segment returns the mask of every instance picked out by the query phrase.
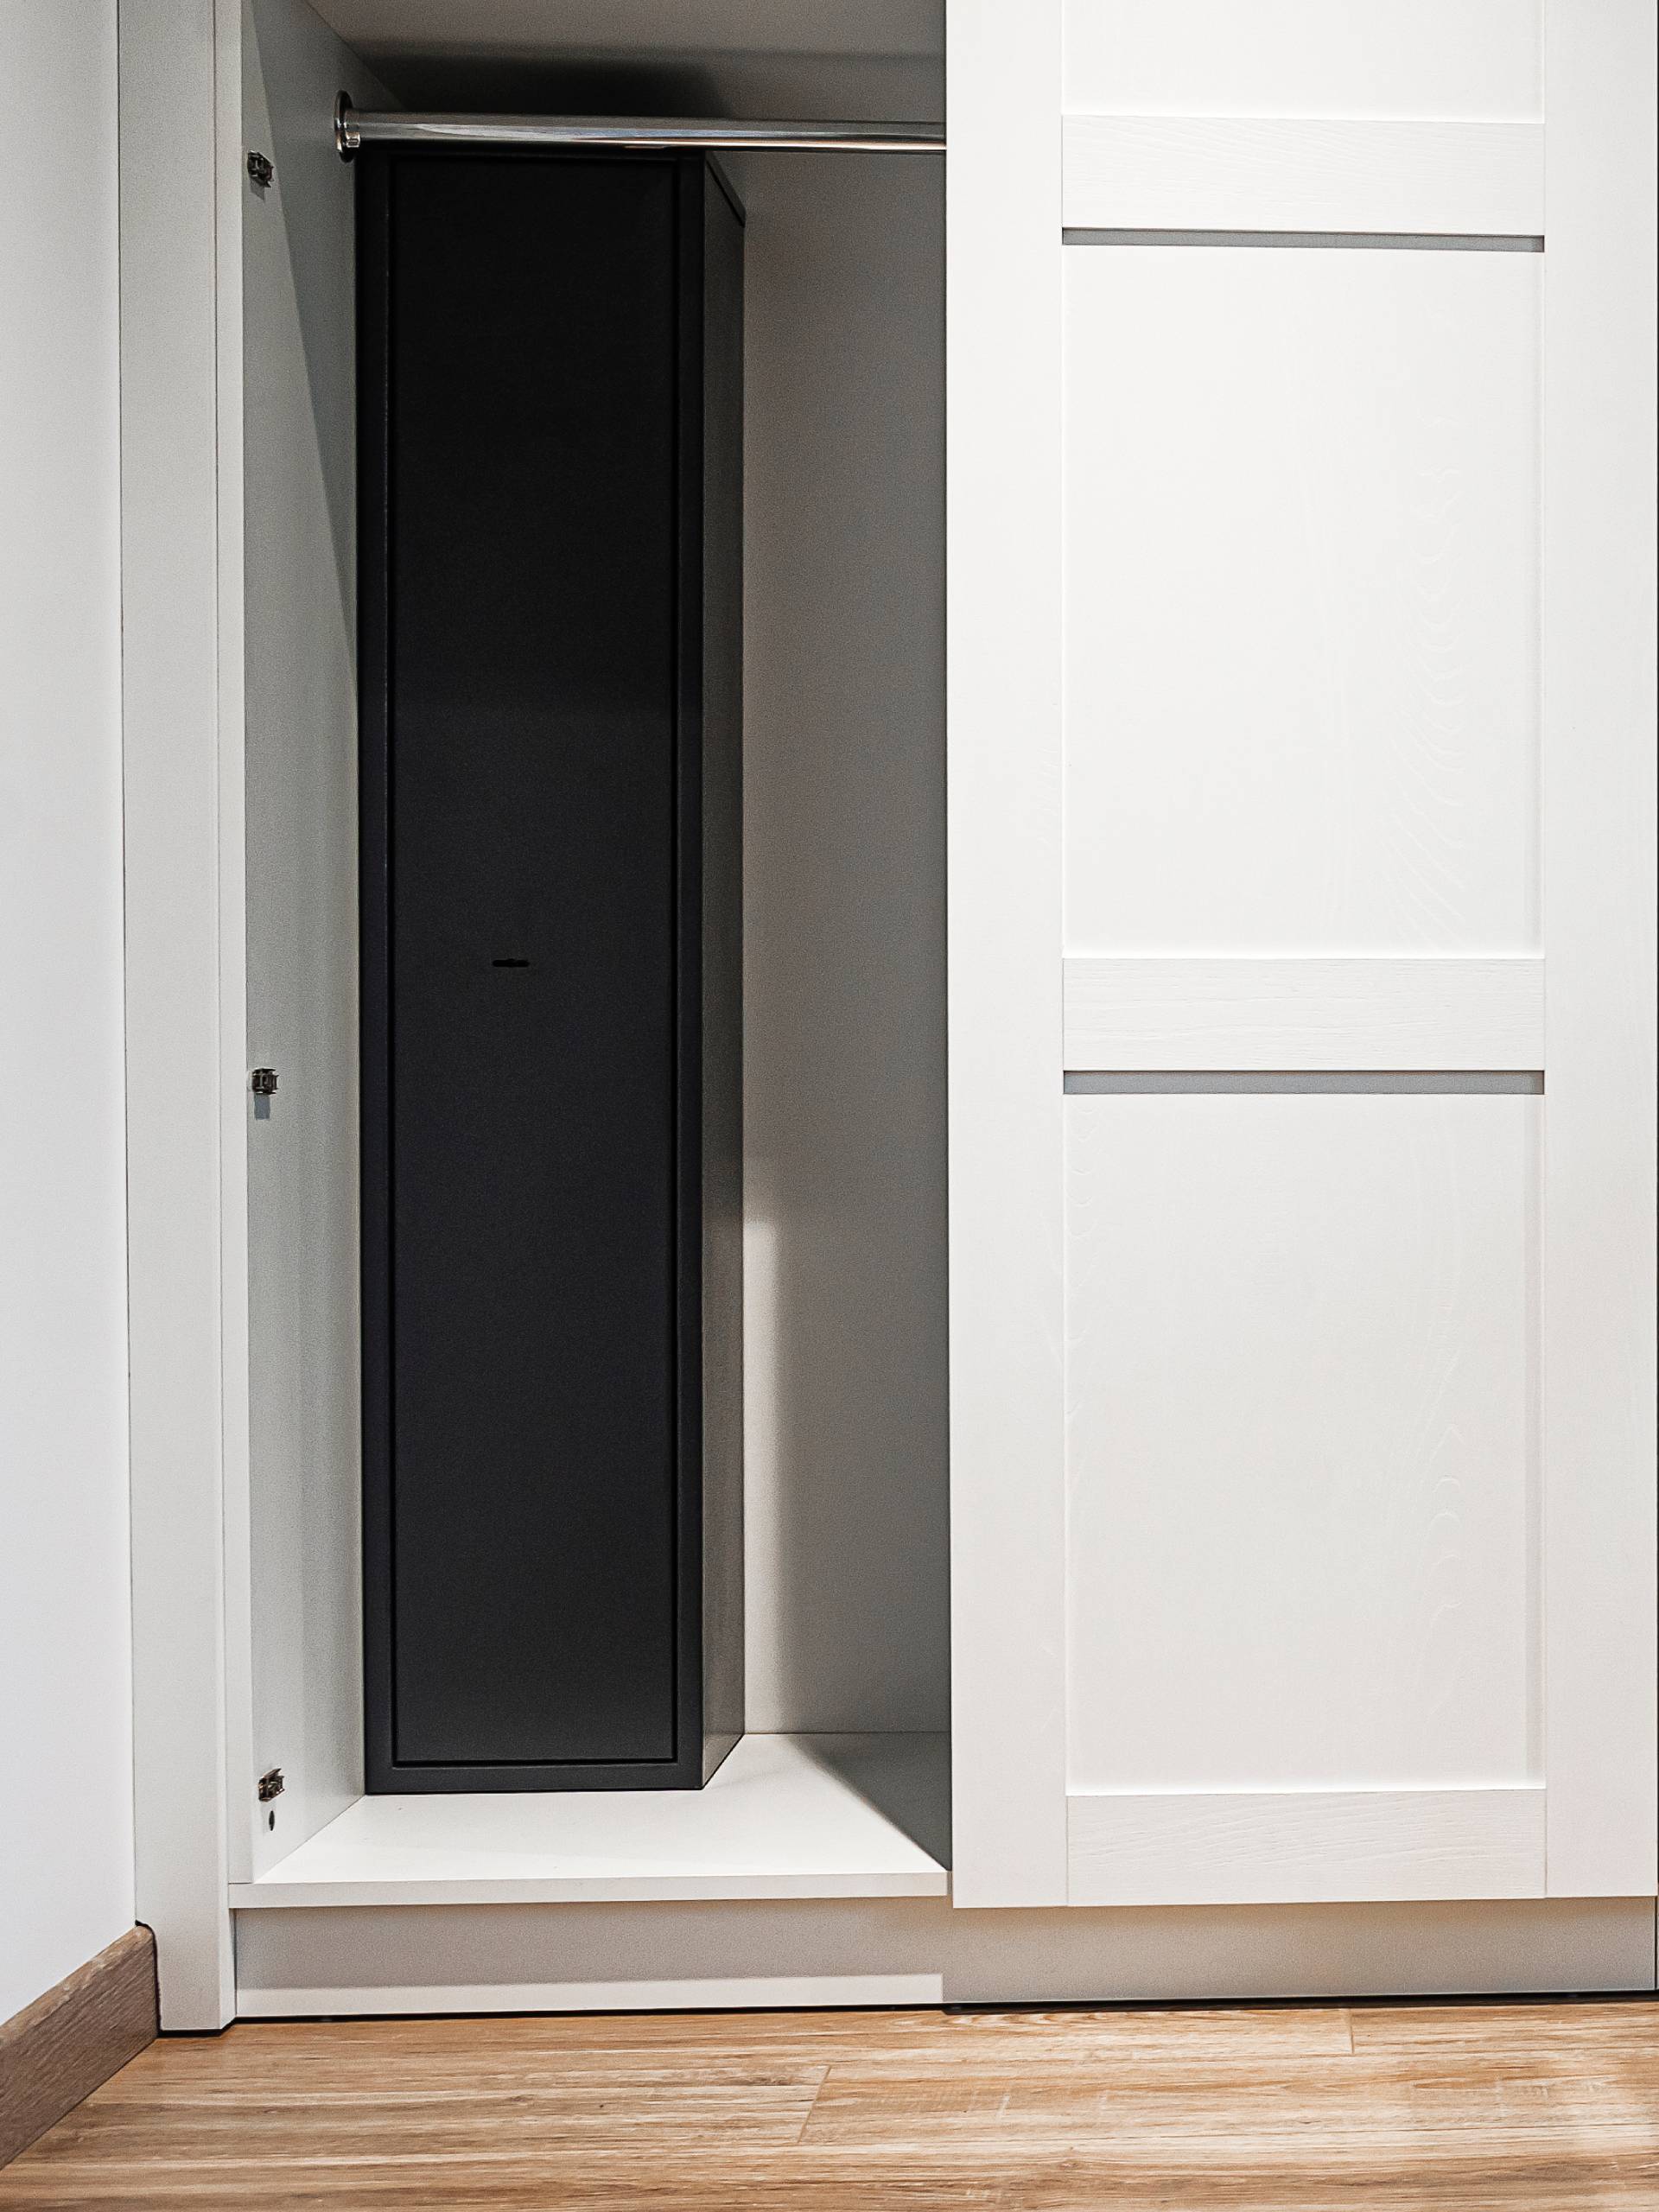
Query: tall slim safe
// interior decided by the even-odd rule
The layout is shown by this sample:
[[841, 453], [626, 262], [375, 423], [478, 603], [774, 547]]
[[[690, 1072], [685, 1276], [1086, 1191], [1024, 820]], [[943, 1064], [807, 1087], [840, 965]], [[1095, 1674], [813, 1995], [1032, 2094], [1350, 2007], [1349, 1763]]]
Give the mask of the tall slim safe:
[[361, 156], [359, 188], [365, 1711], [371, 1791], [698, 1787], [742, 1729], [741, 977], [741, 213], [715, 165], [700, 156], [527, 155], [395, 148]]

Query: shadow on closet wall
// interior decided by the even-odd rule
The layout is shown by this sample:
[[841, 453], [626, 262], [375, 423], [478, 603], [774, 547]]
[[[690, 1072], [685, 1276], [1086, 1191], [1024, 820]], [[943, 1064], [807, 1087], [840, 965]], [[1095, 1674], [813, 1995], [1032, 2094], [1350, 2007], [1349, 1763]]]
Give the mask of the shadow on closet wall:
[[746, 1071], [748, 1726], [756, 1730], [939, 1730], [948, 1726], [942, 164], [909, 158], [791, 155], [734, 162], [747, 209], [746, 664]]

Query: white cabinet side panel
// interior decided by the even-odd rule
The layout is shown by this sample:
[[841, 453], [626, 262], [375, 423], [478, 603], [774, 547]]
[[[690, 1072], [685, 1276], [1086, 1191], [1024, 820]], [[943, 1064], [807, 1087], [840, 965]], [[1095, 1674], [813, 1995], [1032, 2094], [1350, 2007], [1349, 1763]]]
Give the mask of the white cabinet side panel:
[[1654, 1891], [1656, 1860], [1655, 1067], [1655, 11], [1649, 0], [1551, 0], [1547, 14], [1552, 236], [1545, 320], [1543, 816], [1551, 1066], [1547, 1128], [1545, 1358], [1550, 1890], [1563, 1896]]
[[1068, 1097], [1068, 1784], [1072, 1792], [1454, 1788], [1536, 1779], [1535, 1503], [1531, 1370], [1535, 1097], [1275, 1096]]
[[1073, 246], [1066, 251], [1066, 949], [1070, 953], [1514, 952], [1536, 945], [1538, 255]]
[[[353, 176], [332, 144], [333, 100], [343, 86], [362, 105], [379, 103], [381, 90], [302, 0], [245, 0], [242, 139], [274, 163], [274, 182], [256, 188], [232, 145], [241, 224], [246, 835], [246, 1059], [238, 1084], [248, 1165], [249, 1588], [251, 1764], [239, 1794], [254, 1877], [340, 1812], [362, 1789], [358, 1135], [357, 850]], [[254, 1796], [253, 1777], [278, 1765], [287, 1778], [273, 1825]], [[274, 1067], [279, 1089], [267, 1103], [249, 1096], [245, 1067]]]
[[125, 890], [127, 1166], [137, 1913], [157, 1936], [162, 2019], [166, 2028], [218, 2030], [233, 2011], [231, 1929], [226, 1904], [221, 1357], [219, 781], [215, 233], [215, 26], [213, 0], [181, 0], [165, 10], [124, 7], [119, 20], [123, 745]]
[[1155, 114], [1535, 118], [1541, 113], [1541, 0], [1066, 0], [1065, 105], [1071, 110]]
[[947, 761], [950, 1450], [955, 1897], [969, 1905], [1063, 1904], [1065, 1897], [1062, 1304], [1060, 696], [1060, 0], [948, 0], [946, 222]]

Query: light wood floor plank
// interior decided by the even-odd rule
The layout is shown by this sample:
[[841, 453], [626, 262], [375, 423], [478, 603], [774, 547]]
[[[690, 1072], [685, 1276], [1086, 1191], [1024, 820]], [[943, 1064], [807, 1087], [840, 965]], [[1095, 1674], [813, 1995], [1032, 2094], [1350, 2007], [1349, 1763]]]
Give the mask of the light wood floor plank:
[[622, 2212], [1644, 2212], [1659, 2206], [1659, 2005], [1604, 2004], [1125, 2009], [1096, 2012], [753, 2014], [242, 2024], [219, 2038], [168, 2038], [152, 2045], [0, 2175], [0, 2212], [81, 2207], [301, 2212], [301, 2208], [397, 2208], [400, 2212], [521, 2212], [563, 2206]]
[[1510, 2053], [1529, 2059], [1578, 2052], [1589, 2059], [1599, 2055], [1636, 2056], [1649, 2064], [1659, 2063], [1659, 2002], [1645, 1998], [1601, 2002], [1493, 2004], [1377, 2005], [1355, 2009], [1352, 2017], [1356, 2048], [1491, 2060]]

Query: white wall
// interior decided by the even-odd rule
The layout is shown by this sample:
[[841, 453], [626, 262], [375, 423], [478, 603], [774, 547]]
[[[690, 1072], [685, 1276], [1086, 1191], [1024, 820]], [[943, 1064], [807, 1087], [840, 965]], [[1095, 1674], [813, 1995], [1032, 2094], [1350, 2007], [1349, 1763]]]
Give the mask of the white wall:
[[0, 2020], [22, 2008], [134, 1923], [125, 1363], [115, 0], [0, 0]]
[[[747, 205], [745, 791], [746, 1317], [747, 1721], [756, 1730], [942, 1730], [949, 1726], [944, 1046], [943, 164], [880, 156], [776, 154], [734, 162]], [[925, 84], [895, 112], [930, 111]]]

